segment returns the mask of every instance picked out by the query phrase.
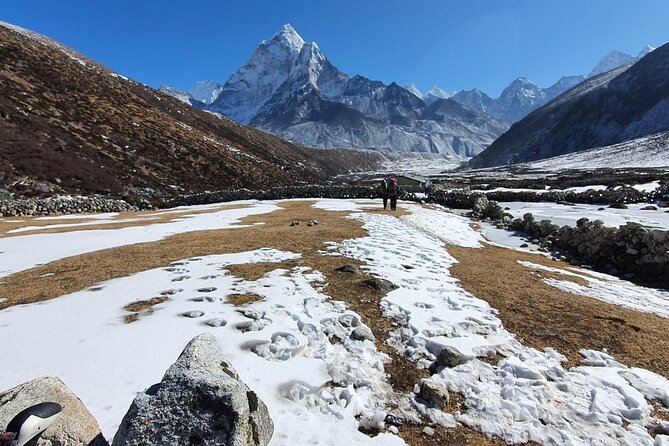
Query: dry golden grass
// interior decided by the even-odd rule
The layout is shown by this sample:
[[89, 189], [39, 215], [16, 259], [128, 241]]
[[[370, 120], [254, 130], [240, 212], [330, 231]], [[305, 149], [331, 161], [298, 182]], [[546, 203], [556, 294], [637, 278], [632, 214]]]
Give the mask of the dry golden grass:
[[264, 300], [263, 297], [253, 293], [245, 293], [243, 294], [231, 294], [226, 297], [226, 302], [235, 306], [244, 306], [252, 303], [257, 302]]
[[564, 265], [539, 255], [522, 253], [514, 250], [488, 245], [481, 249], [449, 247], [449, 252], [460, 262], [452, 267], [451, 274], [460, 280], [463, 288], [480, 298], [487, 301], [500, 312], [500, 317], [508, 331], [516, 334], [524, 344], [539, 349], [551, 346], [569, 358], [566, 367], [577, 365], [581, 360], [580, 349], [605, 349], [618, 360], [629, 366], [643, 367], [669, 378], [669, 320], [560, 290], [545, 283], [543, 278], [552, 277], [562, 280], [570, 280], [585, 284], [583, 280], [569, 276], [533, 270], [518, 264], [519, 259], [556, 268]]
[[168, 300], [168, 296], [159, 296], [146, 300], [136, 301], [125, 306], [123, 309], [131, 313], [124, 317], [124, 323], [131, 323], [136, 321], [142, 316], [150, 315], [153, 311], [152, 308], [157, 305], [163, 303]]
[[[227, 266], [225, 269], [230, 272], [234, 276], [249, 281], [256, 281], [263, 277], [270, 272], [281, 268], [286, 269], [290, 268], [285, 262], [277, 263], [268, 262], [268, 263], [260, 262], [262, 263], [256, 263], [232, 265]], [[290, 267], [294, 266], [293, 262]]]

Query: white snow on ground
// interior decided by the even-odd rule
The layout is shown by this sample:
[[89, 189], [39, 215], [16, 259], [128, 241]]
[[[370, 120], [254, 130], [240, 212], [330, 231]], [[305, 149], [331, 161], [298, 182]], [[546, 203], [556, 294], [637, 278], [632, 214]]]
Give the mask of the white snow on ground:
[[500, 206], [511, 209], [505, 211], [520, 219], [527, 212], [532, 213], [537, 221], [547, 219], [558, 225], [566, 225], [575, 226], [577, 220], [583, 217], [588, 218], [593, 221], [598, 219], [603, 221], [606, 226], [615, 227], [624, 225], [628, 222], [636, 222], [650, 227], [669, 229], [669, 215], [662, 207], [655, 211], [649, 210], [639, 210], [649, 204], [628, 204], [629, 209], [615, 209], [600, 205], [577, 204], [569, 206], [555, 203], [539, 202], [535, 203], [523, 202], [501, 202]]
[[85, 219], [104, 220], [109, 220], [114, 218], [118, 216], [118, 213], [115, 212], [111, 213], [89, 214], [74, 214], [70, 215], [50, 216], [38, 217], [34, 219], [40, 221], [57, 220]]
[[551, 272], [582, 279], [588, 282], [587, 286], [581, 285], [567, 279], [563, 280], [558, 280], [551, 278], [545, 279], [546, 283], [562, 290], [630, 308], [637, 311], [654, 314], [662, 317], [669, 318], [669, 291], [660, 290], [642, 287], [609, 275], [589, 271], [588, 274], [579, 274], [577, 269], [571, 268], [572, 273], [561, 269], [548, 267], [530, 262], [518, 261], [522, 265], [532, 269]]
[[[0, 238], [0, 278], [43, 264], [64, 258], [104, 249], [133, 244], [157, 241], [178, 233], [226, 228], [230, 228], [242, 218], [248, 216], [268, 213], [278, 209], [275, 202], [241, 201], [230, 204], [249, 204], [250, 208], [234, 209], [226, 209], [210, 213], [188, 215], [167, 223], [160, 223], [115, 229], [75, 231], [49, 234], [38, 234]], [[189, 209], [198, 210], [203, 207], [194, 206]]]
[[[482, 230], [482, 232], [486, 239], [493, 244], [520, 250], [529, 251], [529, 248], [521, 248], [521, 245], [526, 244], [531, 244], [527, 241], [528, 235], [519, 231], [504, 229], [500, 229], [489, 223], [482, 222], [480, 225]], [[534, 249], [538, 248], [538, 245], [531, 245]]]
[[669, 167], [669, 132], [661, 132], [656, 134], [605, 147], [597, 148], [523, 164], [524, 168], [558, 171], [568, 169], [578, 169], [582, 170], [593, 169], [599, 169], [605, 167]]
[[[349, 444], [404, 444], [400, 438], [387, 434], [372, 438], [358, 432], [357, 414], [370, 426], [375, 418], [383, 420], [382, 403], [391, 390], [384, 377], [383, 364], [388, 358], [377, 351], [372, 342], [352, 340], [348, 335], [361, 320], [340, 302], [330, 301], [318, 290], [323, 286], [321, 274], [298, 269], [290, 271], [277, 269], [257, 281], [249, 282], [230, 276], [224, 269], [227, 265], [260, 262], [278, 262], [300, 256], [295, 254], [263, 249], [244, 253], [210, 256], [176, 262], [171, 267], [151, 270], [100, 284], [100, 291], [85, 290], [39, 304], [13, 307], [0, 312], [0, 335], [3, 355], [11, 358], [0, 376], [0, 388], [8, 388], [32, 378], [44, 375], [58, 375], [79, 396], [99, 422], [106, 437], [110, 440], [135, 395], [157, 382], [193, 336], [208, 330], [220, 339], [225, 358], [267, 405], [276, 427], [271, 445], [320, 444], [326, 445]], [[155, 312], [131, 324], [123, 324], [124, 306], [136, 300], [144, 300], [166, 294], [171, 300], [155, 307]], [[242, 309], [226, 303], [228, 294], [252, 292], [265, 298]], [[325, 333], [339, 336], [341, 344], [331, 345]], [[328, 388], [323, 385], [334, 379], [340, 387]]]
[[[192, 336], [208, 330], [219, 337], [226, 359], [267, 405], [276, 426], [272, 445], [319, 444], [404, 444], [391, 433], [370, 438], [357, 431], [359, 425], [380, 427], [391, 393], [382, 371], [386, 357], [369, 341], [353, 341], [349, 335], [360, 319], [342, 303], [328, 300], [321, 274], [299, 268], [289, 271], [278, 269], [255, 281], [241, 280], [224, 271], [228, 264], [283, 261], [297, 255], [266, 248], [251, 252], [190, 259], [161, 268], [102, 283], [98, 292], [93, 288], [37, 304], [18, 306], [0, 311], [0, 354], [8, 360], [0, 377], [0, 388], [8, 388], [40, 375], [60, 375], [101, 422], [105, 435], [110, 439], [135, 394], [158, 381]], [[444, 248], [443, 243], [470, 246], [480, 243], [480, 235], [466, 224], [466, 220], [438, 210], [403, 204], [414, 214], [398, 220], [388, 213], [357, 211], [350, 216], [361, 221], [370, 235], [329, 245], [329, 252], [360, 259], [367, 271], [399, 286], [381, 302], [386, 312], [402, 322], [390, 342], [420, 366], [427, 366], [445, 345], [472, 359], [456, 368], [442, 370], [430, 378], [467, 397], [467, 411], [453, 415], [403, 399], [396, 411], [415, 417], [416, 410], [443, 426], [453, 426], [456, 420], [514, 443], [533, 440], [543, 444], [651, 445], [654, 441], [644, 427], [650, 422], [651, 407], [643, 396], [669, 404], [669, 381], [649, 371], [626, 367], [601, 352], [585, 351], [583, 366], [564, 371], [562, 355], [548, 348], [544, 353], [524, 346], [504, 328], [495, 309], [464, 290], [448, 271], [456, 261]], [[163, 294], [171, 298], [132, 324], [123, 324], [124, 306], [136, 300], [143, 300]], [[251, 291], [265, 298], [242, 309], [226, 303], [227, 295]], [[60, 246], [43, 244], [44, 258], [55, 258], [64, 252]], [[474, 358], [499, 353], [507, 357], [494, 366]], [[321, 199], [318, 208], [349, 207]], [[11, 268], [12, 258], [0, 256], [0, 270]], [[333, 333], [343, 341], [333, 346], [325, 337]], [[629, 284], [618, 293], [641, 292]], [[648, 299], [645, 305], [661, 307], [665, 303]], [[121, 230], [114, 230], [119, 242], [125, 242]], [[272, 205], [253, 207], [256, 211], [273, 209]], [[331, 379], [338, 384], [334, 388], [322, 386]], [[655, 444], [669, 439], [660, 435]], [[13, 238], [38, 238], [38, 234]], [[366, 206], [356, 201], [350, 207]]]

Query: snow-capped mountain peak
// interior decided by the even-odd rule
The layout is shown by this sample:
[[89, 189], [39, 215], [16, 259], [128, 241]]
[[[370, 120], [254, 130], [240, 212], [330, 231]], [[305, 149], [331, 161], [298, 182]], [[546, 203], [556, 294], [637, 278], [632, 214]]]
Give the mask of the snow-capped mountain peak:
[[404, 88], [416, 96], [422, 99], [423, 95], [423, 94], [417, 87], [413, 82], [412, 82], [402, 87]]
[[454, 93], [444, 90], [439, 87], [435, 85], [433, 85], [431, 89], [425, 94], [427, 95], [431, 95], [439, 98], [446, 99], [452, 97]]
[[[289, 48], [295, 53], [299, 53], [305, 43], [304, 39], [302, 38], [290, 24], [285, 24], [279, 32], [278, 32], [272, 37], [271, 42], [275, 42], [286, 45]], [[263, 44], [267, 44], [267, 41], [263, 41]]]
[[643, 48], [639, 53], [637, 57], [639, 59], [643, 57], [656, 49], [656, 48], [646, 44]]
[[193, 87], [190, 91], [190, 95], [195, 99], [205, 104], [210, 104], [215, 101], [220, 94], [224, 87], [224, 85], [218, 82], [210, 80], [203, 81], [198, 81]]
[[637, 59], [630, 54], [624, 53], [618, 50], [614, 50], [604, 56], [595, 67], [587, 77], [592, 77], [599, 74], [606, 72], [621, 66], [629, 64], [635, 61]]

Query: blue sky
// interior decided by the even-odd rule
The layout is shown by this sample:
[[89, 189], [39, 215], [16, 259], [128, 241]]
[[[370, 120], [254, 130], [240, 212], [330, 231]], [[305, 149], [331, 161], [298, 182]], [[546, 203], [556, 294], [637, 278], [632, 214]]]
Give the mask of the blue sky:
[[268, 39], [286, 23], [291, 23], [306, 41], [316, 41], [333, 64], [346, 72], [402, 85], [413, 81], [424, 91], [434, 84], [449, 90], [479, 88], [495, 97], [516, 77], [525, 76], [542, 86], [550, 85], [563, 75], [588, 73], [603, 55], [615, 48], [635, 55], [647, 43], [657, 47], [669, 41], [669, 0], [465, 0], [459, 1], [441, 0], [293, 0], [234, 1], [190, 0], [186, 2], [131, 0], [2, 0], [0, 19], [43, 33], [70, 46], [117, 71], [152, 86], [167, 84], [187, 89], [197, 80], [208, 79], [223, 81], [247, 59], [261, 40]]

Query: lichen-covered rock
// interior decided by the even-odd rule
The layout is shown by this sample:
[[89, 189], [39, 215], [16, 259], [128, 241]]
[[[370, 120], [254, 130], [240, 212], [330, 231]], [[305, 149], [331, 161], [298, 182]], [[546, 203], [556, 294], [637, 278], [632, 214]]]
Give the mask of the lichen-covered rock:
[[252, 390], [240, 381], [237, 375], [223, 359], [218, 342], [212, 334], [201, 334], [191, 341], [174, 364], [168, 370], [161, 381], [136, 397], [121, 424], [113, 442], [113, 446], [168, 445], [179, 445], [186, 444], [227, 446], [266, 445], [272, 437], [273, 424], [265, 405]]
[[12, 418], [21, 411], [35, 404], [45, 402], [55, 402], [62, 406], [63, 410], [54, 423], [40, 436], [35, 444], [39, 446], [108, 446], [108, 443], [103, 436], [96, 420], [72, 391], [59, 379], [55, 377], [41, 377], [0, 393], [0, 424], [2, 430]]

